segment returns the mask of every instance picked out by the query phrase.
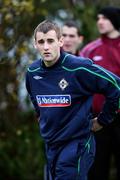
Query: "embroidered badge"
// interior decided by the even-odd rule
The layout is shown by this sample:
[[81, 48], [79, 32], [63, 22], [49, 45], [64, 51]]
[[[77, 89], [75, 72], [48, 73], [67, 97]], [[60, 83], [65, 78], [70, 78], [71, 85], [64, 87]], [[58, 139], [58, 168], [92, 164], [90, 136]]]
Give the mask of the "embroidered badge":
[[59, 83], [59, 87], [63, 90], [68, 86], [68, 82], [64, 79], [62, 79]]

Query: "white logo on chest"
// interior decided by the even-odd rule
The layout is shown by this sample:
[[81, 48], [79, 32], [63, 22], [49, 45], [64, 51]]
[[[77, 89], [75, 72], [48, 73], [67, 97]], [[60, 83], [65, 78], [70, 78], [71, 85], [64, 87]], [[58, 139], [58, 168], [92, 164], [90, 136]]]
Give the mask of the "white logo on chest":
[[101, 61], [103, 59], [102, 56], [96, 55], [98, 56], [94, 56], [92, 59], [95, 61]]
[[59, 87], [63, 90], [68, 86], [68, 82], [64, 79], [62, 79], [59, 83]]
[[40, 76], [35, 75], [37, 76], [32, 77], [37, 80], [44, 78]]

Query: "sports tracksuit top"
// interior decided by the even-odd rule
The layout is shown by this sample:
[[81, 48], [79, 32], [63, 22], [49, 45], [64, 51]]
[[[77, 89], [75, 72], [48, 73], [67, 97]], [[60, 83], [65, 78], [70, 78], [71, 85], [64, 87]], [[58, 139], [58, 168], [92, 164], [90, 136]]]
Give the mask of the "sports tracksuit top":
[[[101, 37], [89, 43], [81, 50], [79, 55], [84, 57], [89, 58], [93, 60], [95, 64], [99, 65], [114, 73], [115, 74], [120, 77], [120, 36], [116, 38], [112, 39], [106, 36], [107, 35], [102, 35]], [[104, 97], [101, 95], [95, 95], [94, 98], [93, 109], [95, 114], [97, 114], [101, 111], [104, 101]]]
[[45, 142], [51, 144], [56, 143], [60, 143], [74, 139], [81, 139], [90, 136], [91, 128], [91, 111], [92, 101], [94, 93], [103, 93], [106, 97], [106, 102], [101, 113], [99, 114], [98, 118], [98, 122], [102, 125], [106, 125], [111, 122], [115, 113], [119, 109], [120, 87], [120, 80], [118, 77], [99, 66], [94, 64], [90, 59], [78, 57], [62, 52], [59, 59], [58, 59], [57, 63], [50, 67], [46, 67], [41, 59], [33, 62], [28, 69], [26, 76], [26, 87], [31, 99], [37, 113], [40, 118], [39, 123], [41, 136], [44, 138]]

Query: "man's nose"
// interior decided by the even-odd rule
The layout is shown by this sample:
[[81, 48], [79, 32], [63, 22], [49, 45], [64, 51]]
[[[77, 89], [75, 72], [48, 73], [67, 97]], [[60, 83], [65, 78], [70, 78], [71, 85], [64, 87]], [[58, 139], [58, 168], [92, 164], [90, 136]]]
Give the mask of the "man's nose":
[[49, 45], [46, 41], [44, 44], [44, 48], [45, 50], [49, 49]]
[[69, 35], [68, 37], [67, 35], [65, 38], [66, 41], [69, 41], [70, 39]]
[[104, 20], [101, 18], [100, 17], [97, 21], [97, 23], [103, 23]]

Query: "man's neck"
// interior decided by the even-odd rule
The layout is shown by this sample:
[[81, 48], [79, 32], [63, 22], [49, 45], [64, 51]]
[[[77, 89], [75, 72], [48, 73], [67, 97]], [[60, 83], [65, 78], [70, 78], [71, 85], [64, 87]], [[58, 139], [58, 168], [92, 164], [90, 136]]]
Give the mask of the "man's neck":
[[58, 60], [59, 60], [60, 56], [60, 52], [59, 52], [57, 57], [53, 60], [49, 61], [45, 61], [43, 60], [46, 67], [50, 67], [54, 65], [54, 63], [55, 65]]
[[120, 32], [116, 30], [113, 31], [107, 34], [107, 37], [111, 39], [114, 39], [119, 37], [120, 36]]

